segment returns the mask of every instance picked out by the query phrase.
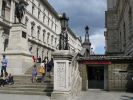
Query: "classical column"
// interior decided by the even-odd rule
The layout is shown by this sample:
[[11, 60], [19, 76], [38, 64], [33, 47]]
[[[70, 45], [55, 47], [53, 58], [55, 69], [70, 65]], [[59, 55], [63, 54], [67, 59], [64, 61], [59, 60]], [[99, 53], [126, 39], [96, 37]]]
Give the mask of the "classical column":
[[2, 8], [3, 0], [0, 0], [0, 17], [2, 14]]

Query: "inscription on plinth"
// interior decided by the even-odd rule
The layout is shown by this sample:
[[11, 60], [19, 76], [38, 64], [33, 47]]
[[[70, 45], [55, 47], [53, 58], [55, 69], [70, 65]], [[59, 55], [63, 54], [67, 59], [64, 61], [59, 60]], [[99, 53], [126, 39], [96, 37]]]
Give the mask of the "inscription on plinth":
[[66, 63], [64, 62], [58, 62], [57, 65], [57, 87], [64, 88], [66, 87], [66, 74], [65, 76], [66, 72]]

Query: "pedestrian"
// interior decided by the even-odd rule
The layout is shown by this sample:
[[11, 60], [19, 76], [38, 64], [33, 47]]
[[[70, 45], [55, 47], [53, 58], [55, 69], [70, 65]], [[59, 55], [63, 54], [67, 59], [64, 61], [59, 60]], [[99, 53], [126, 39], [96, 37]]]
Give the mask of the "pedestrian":
[[41, 80], [43, 83], [45, 79], [45, 61], [43, 64], [42, 62], [40, 66], [39, 73], [43, 74], [42, 75]]
[[39, 55], [38, 62], [39, 63], [41, 63], [41, 57]]
[[34, 83], [36, 81], [37, 77], [37, 68], [35, 64], [32, 71], [32, 83]]
[[3, 55], [3, 58], [1, 62], [2, 63], [1, 72], [1, 77], [3, 77], [3, 70], [5, 75], [7, 74], [6, 67], [7, 69], [7, 66], [8, 60], [7, 60], [5, 55]]
[[7, 83], [10, 85], [14, 84], [14, 80], [12, 75], [10, 74], [12, 73], [10, 73], [7, 80]]
[[48, 74], [47, 72], [48, 77], [52, 78], [51, 77], [51, 75], [52, 69], [54, 65], [53, 58], [51, 58], [51, 59], [47, 64], [47, 70]]

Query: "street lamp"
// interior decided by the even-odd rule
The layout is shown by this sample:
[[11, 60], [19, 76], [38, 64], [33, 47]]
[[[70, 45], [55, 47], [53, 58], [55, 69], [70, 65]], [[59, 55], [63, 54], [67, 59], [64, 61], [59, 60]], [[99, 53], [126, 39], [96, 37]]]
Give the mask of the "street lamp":
[[87, 25], [85, 28], [86, 33], [90, 32], [89, 31], [89, 27]]
[[63, 14], [61, 18], [60, 17], [62, 31], [65, 31], [66, 30], [68, 26], [68, 22], [69, 18], [65, 16], [67, 15], [64, 13]]
[[61, 31], [59, 43], [59, 50], [69, 50], [68, 39], [67, 29], [68, 27], [68, 22], [69, 18], [65, 16], [67, 15], [64, 13], [63, 14], [61, 18], [60, 17], [61, 25]]

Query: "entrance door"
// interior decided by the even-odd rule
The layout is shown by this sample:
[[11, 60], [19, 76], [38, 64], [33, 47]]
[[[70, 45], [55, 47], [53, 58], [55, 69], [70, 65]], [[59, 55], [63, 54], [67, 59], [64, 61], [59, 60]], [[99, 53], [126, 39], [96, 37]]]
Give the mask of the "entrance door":
[[88, 67], [88, 88], [99, 89], [104, 89], [104, 67]]

